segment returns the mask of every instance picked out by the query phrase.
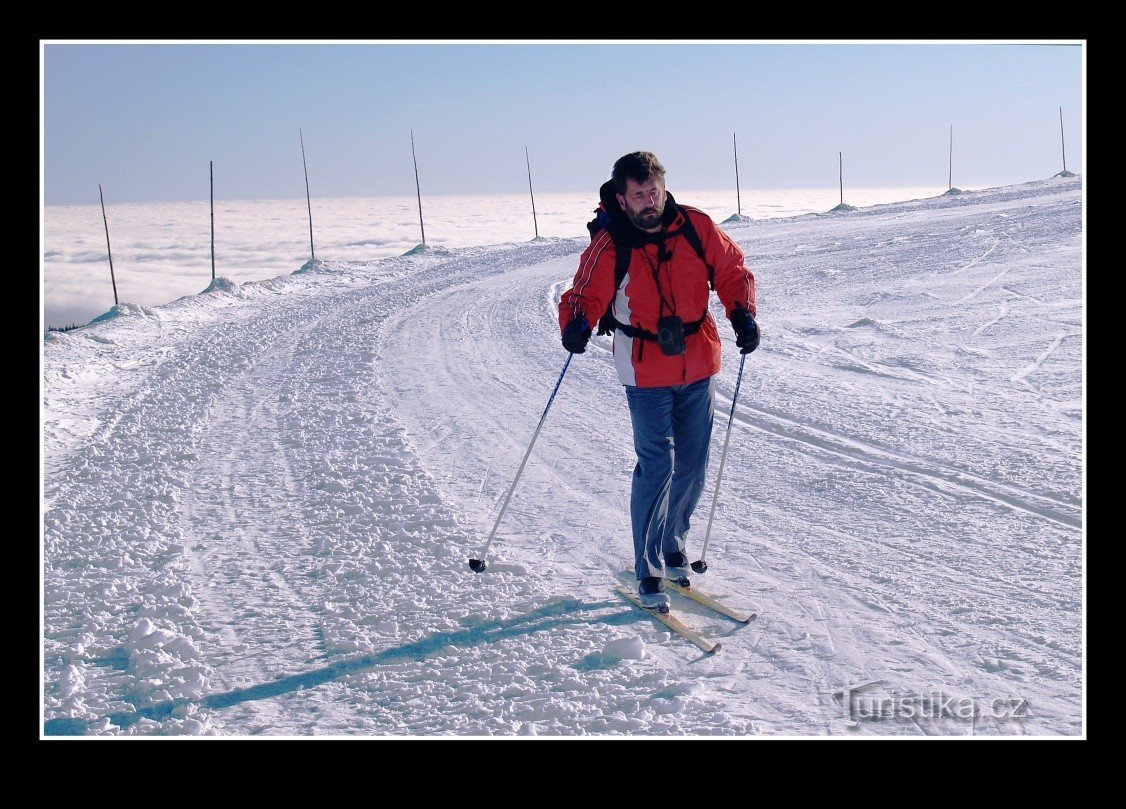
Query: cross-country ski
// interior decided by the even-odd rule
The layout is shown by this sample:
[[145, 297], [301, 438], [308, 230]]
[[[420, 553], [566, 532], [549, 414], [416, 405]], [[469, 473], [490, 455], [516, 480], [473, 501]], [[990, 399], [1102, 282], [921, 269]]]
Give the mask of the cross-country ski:
[[669, 609], [653, 609], [644, 607], [636, 593], [626, 586], [619, 583], [614, 586], [620, 594], [644, 612], [663, 624], [675, 633], [691, 643], [706, 653], [714, 653], [722, 647], [720, 643], [711, 641], [704, 637], [697, 631], [685, 623], [683, 619]]

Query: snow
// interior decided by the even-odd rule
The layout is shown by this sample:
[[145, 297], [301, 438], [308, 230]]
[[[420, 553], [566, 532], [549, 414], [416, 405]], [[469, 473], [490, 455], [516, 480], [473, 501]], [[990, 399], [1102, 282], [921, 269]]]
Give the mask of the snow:
[[[555, 304], [574, 273], [586, 236], [437, 249], [366, 260], [319, 258], [286, 275], [239, 283], [223, 275], [206, 291], [159, 305], [124, 304], [87, 328], [45, 335], [42, 352], [43, 554], [43, 714], [45, 735], [364, 736], [719, 736], [1084, 735], [1084, 311], [1081, 178], [1055, 179], [825, 213], [724, 223], [758, 278], [762, 347], [747, 358], [702, 588], [759, 615], [744, 627], [674, 595], [674, 609], [723, 649], [706, 656], [613, 593], [613, 577], [631, 565], [627, 493], [634, 460], [626, 404], [603, 337], [571, 364], [479, 575], [466, 565], [481, 549], [567, 356], [558, 341]], [[905, 715], [903, 700], [937, 692], [974, 701], [973, 715]], [[717, 400], [717, 442], [725, 428], [739, 359], [721, 321], [725, 347]], [[697, 553], [712, 492], [708, 485], [688, 549]], [[898, 706], [896, 715], [865, 715], [878, 698]], [[1031, 707], [1016, 717], [996, 709], [1008, 699]]]
[[626, 659], [643, 659], [645, 655], [645, 643], [638, 637], [627, 637], [607, 641], [602, 652], [602, 662], [614, 662]]
[[[45, 328], [85, 323], [114, 304], [106, 245], [107, 222], [112, 245], [113, 273], [120, 300], [147, 306], [163, 305], [182, 296], [196, 294], [211, 281], [210, 211], [205, 202], [107, 204], [105, 221], [99, 205], [53, 205], [44, 207], [43, 291]], [[417, 197], [315, 198], [311, 201], [316, 255], [355, 263], [405, 255], [412, 249], [436, 250], [526, 242], [538, 233], [540, 238], [569, 238], [584, 234], [597, 202], [597, 192], [536, 194], [536, 218], [532, 218], [528, 194], [423, 196], [427, 243], [422, 249]], [[215, 266], [221, 278], [241, 284], [288, 274], [310, 254], [308, 206], [304, 200], [233, 200], [216, 202], [215, 233]], [[827, 210], [839, 193], [835, 189], [748, 190], [741, 195], [744, 210], [758, 219]], [[933, 196], [934, 188], [849, 188], [850, 199], [866, 205]], [[694, 204], [718, 221], [737, 206], [739, 198], [733, 191], [685, 191]]]

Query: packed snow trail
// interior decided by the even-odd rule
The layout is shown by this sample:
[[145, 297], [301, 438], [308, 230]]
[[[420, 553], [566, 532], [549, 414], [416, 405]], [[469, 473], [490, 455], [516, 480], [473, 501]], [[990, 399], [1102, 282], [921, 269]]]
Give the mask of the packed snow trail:
[[[242, 287], [227, 283], [157, 310], [123, 306], [115, 319], [47, 339], [44, 348], [44, 713], [46, 733], [275, 735], [578, 734], [723, 735], [1078, 734], [1082, 729], [1082, 322], [1080, 185], [1056, 180], [855, 211], [726, 225], [757, 277], [764, 346], [747, 359], [703, 587], [760, 613], [744, 628], [674, 596], [674, 608], [724, 649], [707, 657], [616, 597], [613, 577], [631, 564], [627, 503], [633, 458], [628, 411], [603, 337], [572, 363], [493, 543], [486, 573], [472, 574], [465, 561], [481, 549], [567, 355], [559, 344], [555, 303], [573, 275], [583, 238], [447, 251], [432, 250], [368, 264], [323, 262], [304, 272]], [[986, 707], [967, 717], [858, 716], [847, 690], [870, 700], [943, 692]], [[728, 324], [720, 320], [726, 360], [718, 382], [717, 434], [723, 434], [738, 362]], [[1027, 699], [1029, 715], [1016, 719], [986, 708]], [[688, 549], [698, 554], [707, 508], [700, 508]]]

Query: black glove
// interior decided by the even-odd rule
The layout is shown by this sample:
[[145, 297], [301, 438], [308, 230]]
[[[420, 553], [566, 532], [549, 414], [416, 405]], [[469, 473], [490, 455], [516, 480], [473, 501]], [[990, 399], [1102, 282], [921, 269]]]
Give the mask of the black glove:
[[579, 317], [570, 321], [564, 329], [562, 337], [562, 344], [570, 353], [584, 353], [591, 334], [591, 329], [585, 318]]
[[759, 329], [753, 316], [741, 306], [737, 306], [732, 312], [730, 319], [736, 335], [736, 345], [741, 348], [741, 354], [747, 354], [754, 351], [759, 345], [760, 339]]

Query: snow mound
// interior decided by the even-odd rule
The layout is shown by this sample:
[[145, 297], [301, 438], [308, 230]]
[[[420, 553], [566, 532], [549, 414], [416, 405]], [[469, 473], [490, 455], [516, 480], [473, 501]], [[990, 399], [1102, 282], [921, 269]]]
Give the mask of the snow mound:
[[943, 196], [954, 196], [966, 194], [967, 192], [955, 187], [953, 187], [943, 194]]
[[610, 640], [606, 643], [602, 652], [602, 661], [606, 663], [617, 662], [624, 659], [643, 659], [645, 655], [645, 644], [639, 637]]
[[118, 317], [135, 317], [146, 318], [156, 316], [152, 309], [131, 303], [119, 303], [109, 310], [91, 320], [87, 325], [91, 325], [101, 322], [111, 320]]
[[303, 264], [295, 273], [303, 273], [319, 269], [322, 265], [322, 260], [310, 259]]
[[733, 214], [723, 221], [721, 224], [752, 222], [753, 218], [747, 216], [738, 214]]
[[853, 211], [858, 209], [854, 206], [852, 206], [842, 202], [838, 205], [833, 208], [830, 212], [843, 211]]
[[403, 254], [405, 256], [425, 254], [438, 254], [442, 255], [450, 253], [448, 249], [440, 246], [433, 246], [422, 243]]
[[202, 293], [205, 294], [216, 292], [223, 292], [240, 298], [245, 296], [239, 284], [229, 279], [222, 277], [216, 277]]

